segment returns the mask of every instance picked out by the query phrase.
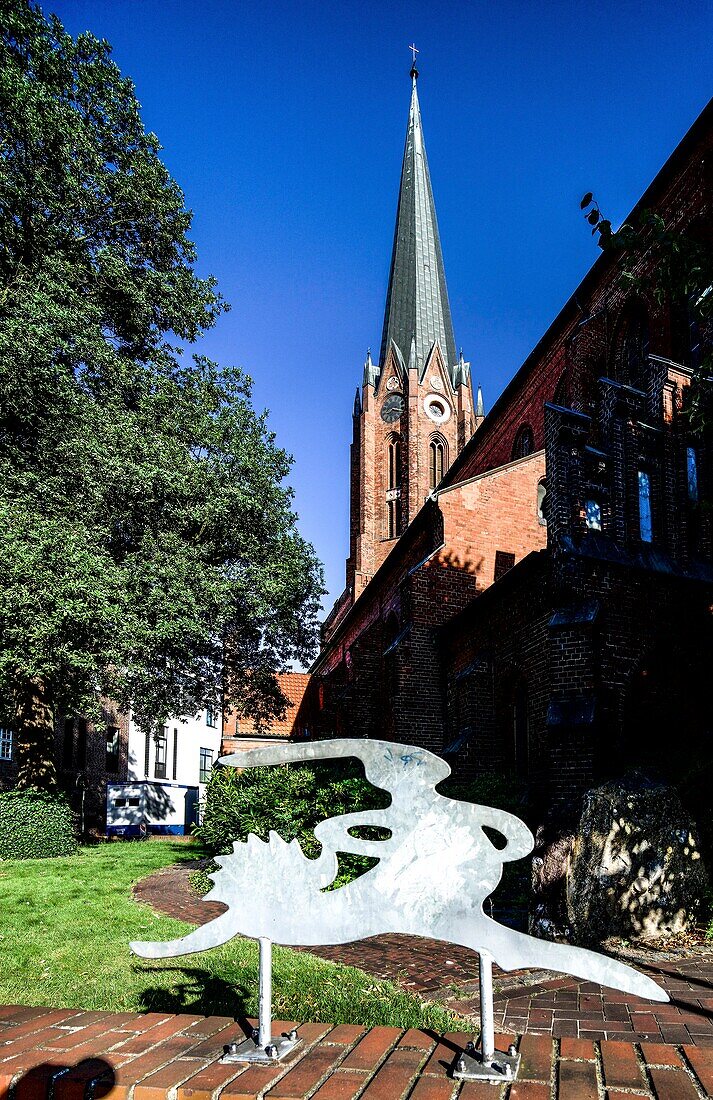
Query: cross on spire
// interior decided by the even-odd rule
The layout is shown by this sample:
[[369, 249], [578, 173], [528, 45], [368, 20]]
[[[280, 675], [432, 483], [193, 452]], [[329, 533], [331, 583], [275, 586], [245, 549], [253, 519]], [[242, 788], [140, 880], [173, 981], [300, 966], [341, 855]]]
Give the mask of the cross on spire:
[[410, 71], [410, 75], [414, 81], [418, 76], [418, 71], [416, 67], [416, 56], [420, 51], [416, 48], [415, 44], [411, 44], [408, 48], [412, 51], [412, 66]]

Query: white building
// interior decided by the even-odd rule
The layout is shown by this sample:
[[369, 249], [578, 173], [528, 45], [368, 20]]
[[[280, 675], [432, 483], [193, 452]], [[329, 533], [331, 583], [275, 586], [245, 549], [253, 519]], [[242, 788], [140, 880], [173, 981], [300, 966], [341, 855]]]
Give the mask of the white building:
[[187, 834], [198, 820], [198, 811], [212, 767], [219, 755], [222, 735], [222, 714], [209, 709], [190, 719], [169, 719], [159, 733], [141, 731], [130, 714], [129, 726], [127, 782], [107, 783], [107, 836], [125, 836], [138, 835], [145, 830], [155, 834]]

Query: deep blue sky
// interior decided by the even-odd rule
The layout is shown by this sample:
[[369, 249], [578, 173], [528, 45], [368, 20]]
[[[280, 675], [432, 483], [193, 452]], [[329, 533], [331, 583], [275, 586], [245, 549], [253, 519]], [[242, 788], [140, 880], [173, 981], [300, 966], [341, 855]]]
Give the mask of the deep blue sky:
[[289, 3], [279, 0], [43, 0], [74, 34], [87, 28], [112, 42], [116, 63], [136, 84], [146, 126], [159, 135], [166, 165], [187, 194], [202, 274], [213, 273], [232, 308], [199, 349], [221, 362], [239, 364], [253, 377], [255, 406], [268, 409], [278, 440], [296, 458], [291, 477], [302, 531], [324, 562], [331, 601], [342, 590], [348, 541], [348, 456], [353, 398], [368, 345], [379, 347], [409, 95], [409, 42], [419, 46], [419, 93], [456, 335], [490, 406], [598, 254], [577, 207], [580, 196], [591, 188], [612, 221], [622, 220], [711, 95], [712, 5], [706, 0], [602, 0], [598, 3], [459, 0], [446, 4], [369, 0]]

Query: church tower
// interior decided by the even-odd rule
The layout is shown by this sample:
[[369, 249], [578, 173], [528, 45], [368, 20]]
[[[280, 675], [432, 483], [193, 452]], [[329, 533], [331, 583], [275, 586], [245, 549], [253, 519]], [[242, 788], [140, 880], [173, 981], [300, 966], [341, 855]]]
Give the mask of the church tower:
[[355, 396], [351, 453], [350, 555], [347, 561], [347, 588], [354, 602], [482, 420], [482, 397], [474, 411], [470, 366], [456, 350], [436, 215], [423, 135], [417, 89], [418, 70], [411, 68], [412, 88], [381, 345], [377, 364], [367, 353], [362, 386]]

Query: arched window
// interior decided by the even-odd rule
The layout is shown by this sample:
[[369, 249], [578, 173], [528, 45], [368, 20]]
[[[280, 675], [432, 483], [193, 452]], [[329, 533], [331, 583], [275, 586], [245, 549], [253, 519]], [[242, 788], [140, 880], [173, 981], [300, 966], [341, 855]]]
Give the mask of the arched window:
[[537, 509], [538, 519], [541, 524], [547, 525], [547, 488], [546, 481], [543, 477], [538, 483], [537, 492]]
[[434, 489], [441, 481], [447, 468], [447, 445], [444, 439], [440, 436], [435, 436], [430, 440], [429, 447], [429, 480], [430, 488]]
[[585, 501], [584, 508], [584, 516], [587, 529], [601, 531], [602, 529], [602, 510], [600, 502], [594, 498], [590, 498]]
[[534, 441], [534, 435], [531, 427], [527, 424], [521, 426], [516, 434], [512, 450], [512, 460], [523, 458], [533, 453], [535, 448]]
[[689, 500], [693, 503], [697, 503], [699, 499], [698, 476], [698, 465], [696, 448], [688, 446], [686, 450], [687, 476], [687, 491]]
[[649, 543], [653, 541], [653, 530], [651, 500], [651, 486], [649, 473], [645, 470], [639, 468], [638, 476], [639, 520], [639, 528], [641, 541]]
[[395, 539], [400, 535], [401, 529], [401, 499], [397, 497], [386, 501], [386, 539]]
[[649, 352], [649, 325], [647, 313], [643, 303], [636, 301], [627, 306], [619, 328], [618, 338], [615, 342], [615, 356], [614, 373], [616, 381], [645, 390]]
[[400, 439], [397, 435], [393, 435], [388, 438], [387, 445], [387, 488], [390, 490], [400, 487], [401, 483], [401, 444]]

